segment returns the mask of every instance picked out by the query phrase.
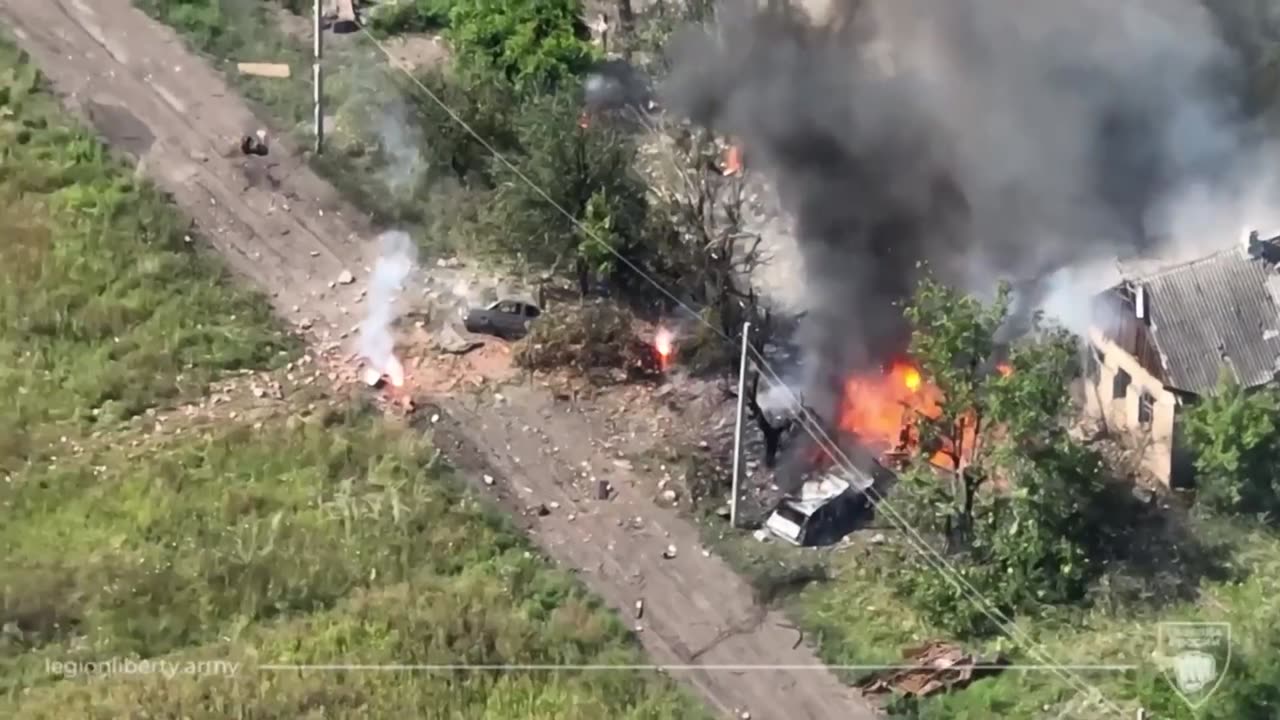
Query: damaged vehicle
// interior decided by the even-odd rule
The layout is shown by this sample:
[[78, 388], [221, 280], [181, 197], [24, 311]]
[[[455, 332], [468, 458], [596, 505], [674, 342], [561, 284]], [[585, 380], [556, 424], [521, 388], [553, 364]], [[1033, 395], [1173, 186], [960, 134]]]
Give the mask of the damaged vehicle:
[[507, 340], [517, 340], [527, 335], [533, 322], [542, 315], [542, 309], [529, 300], [509, 298], [498, 300], [484, 307], [475, 307], [464, 309], [461, 314], [463, 325], [468, 332], [495, 336]]
[[864, 490], [871, 485], [870, 481], [857, 483], [866, 487], [855, 487], [847, 480], [833, 473], [805, 483], [797, 493], [783, 497], [766, 521], [765, 528], [775, 536], [793, 545], [813, 547], [833, 544], [855, 529], [858, 522], [866, 513], [869, 504]]

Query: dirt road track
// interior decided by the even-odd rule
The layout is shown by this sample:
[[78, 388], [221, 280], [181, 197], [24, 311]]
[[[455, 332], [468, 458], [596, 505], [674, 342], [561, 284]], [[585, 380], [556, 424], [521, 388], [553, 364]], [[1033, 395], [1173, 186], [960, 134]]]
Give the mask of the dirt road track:
[[[437, 433], [445, 451], [464, 469], [495, 475], [494, 490], [512, 510], [531, 503], [559, 504], [554, 513], [526, 520], [531, 535], [552, 558], [575, 570], [588, 586], [641, 628], [639, 636], [654, 663], [666, 665], [807, 666], [805, 670], [675, 670], [720, 713], [747, 709], [756, 720], [869, 720], [875, 717], [862, 700], [823, 667], [781, 616], [754, 605], [749, 587], [720, 559], [701, 553], [697, 531], [671, 511], [655, 507], [634, 474], [605, 447], [612, 428], [588, 409], [571, 410], [538, 387], [503, 388], [502, 396], [442, 397]], [[268, 158], [248, 159], [231, 150], [240, 136], [264, 126], [206, 62], [188, 52], [174, 34], [131, 7], [128, 0], [0, 0], [0, 18], [77, 111], [173, 196], [235, 269], [272, 294], [275, 307], [293, 322], [306, 325], [317, 343], [334, 343], [355, 324], [361, 312], [358, 294], [375, 250], [368, 225], [289, 148], [276, 141]], [[590, 475], [609, 480], [617, 494], [607, 501], [593, 498]], [[329, 286], [345, 268], [356, 275], [356, 284]], [[635, 600], [644, 598], [644, 618], [633, 621]], [[674, 560], [661, 556], [670, 544], [679, 550]]]

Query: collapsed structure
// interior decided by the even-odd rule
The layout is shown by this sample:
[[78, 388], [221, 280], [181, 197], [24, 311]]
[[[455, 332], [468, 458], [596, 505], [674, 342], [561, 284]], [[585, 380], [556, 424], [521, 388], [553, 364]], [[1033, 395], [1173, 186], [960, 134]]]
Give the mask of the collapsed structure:
[[1085, 376], [1086, 411], [1110, 429], [1128, 434], [1138, 447], [1143, 468], [1169, 487], [1185, 486], [1193, 480], [1191, 458], [1182, 437], [1180, 417], [1200, 397], [1214, 393], [1222, 375], [1248, 389], [1276, 382], [1280, 367], [1280, 236], [1264, 240], [1254, 231], [1239, 246], [1151, 273], [1132, 272], [1124, 281], [1095, 297]]

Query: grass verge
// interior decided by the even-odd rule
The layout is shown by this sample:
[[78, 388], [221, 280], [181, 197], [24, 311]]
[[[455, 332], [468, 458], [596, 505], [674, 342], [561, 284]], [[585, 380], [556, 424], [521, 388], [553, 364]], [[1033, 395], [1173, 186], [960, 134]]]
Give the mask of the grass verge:
[[[388, 673], [268, 671], [263, 664], [505, 664], [635, 664], [641, 655], [628, 630], [568, 575], [551, 568], [506, 522], [461, 489], [424, 437], [315, 390], [292, 392], [262, 413], [227, 410], [213, 420], [163, 408], [204, 392], [208, 383], [233, 369], [266, 368], [290, 344], [274, 329], [262, 299], [232, 288], [219, 265], [194, 253], [184, 237], [187, 226], [151, 187], [137, 181], [84, 131], [61, 121], [55, 98], [41, 91], [38, 73], [10, 45], [0, 44], [0, 263], [0, 422], [4, 467], [0, 490], [0, 717], [255, 717], [626, 718], [659, 720], [700, 716], [698, 706], [663, 677], [629, 672]], [[175, 663], [229, 661], [235, 672], [85, 675], [86, 664], [142, 659]], [[310, 414], [303, 408], [324, 402], [330, 409]]]
[[42, 91], [40, 73], [12, 46], [0, 41], [0, 225], [5, 231], [0, 253], [0, 409], [0, 475], [16, 472], [25, 462], [49, 457], [52, 445], [96, 429], [103, 429], [161, 403], [202, 394], [211, 378], [232, 369], [266, 366], [291, 344], [269, 321], [269, 305], [262, 297], [234, 287], [219, 265], [194, 251], [187, 224], [152, 186], [133, 177], [91, 134], [62, 120], [56, 98]]

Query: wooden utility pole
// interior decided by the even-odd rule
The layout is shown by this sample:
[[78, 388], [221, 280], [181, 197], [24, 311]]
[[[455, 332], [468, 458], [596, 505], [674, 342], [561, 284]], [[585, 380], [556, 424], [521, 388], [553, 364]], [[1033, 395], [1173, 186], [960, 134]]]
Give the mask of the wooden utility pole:
[[736, 422], [735, 427], [731, 492], [730, 515], [731, 528], [736, 528], [737, 509], [739, 501], [739, 484], [742, 448], [742, 440], [746, 376], [749, 344], [750, 322], [744, 322], [743, 329], [743, 338], [738, 389]]
[[314, 97], [315, 151], [318, 154], [322, 153], [324, 132], [323, 95], [322, 68], [322, 0], [314, 0], [313, 23], [313, 75]]

